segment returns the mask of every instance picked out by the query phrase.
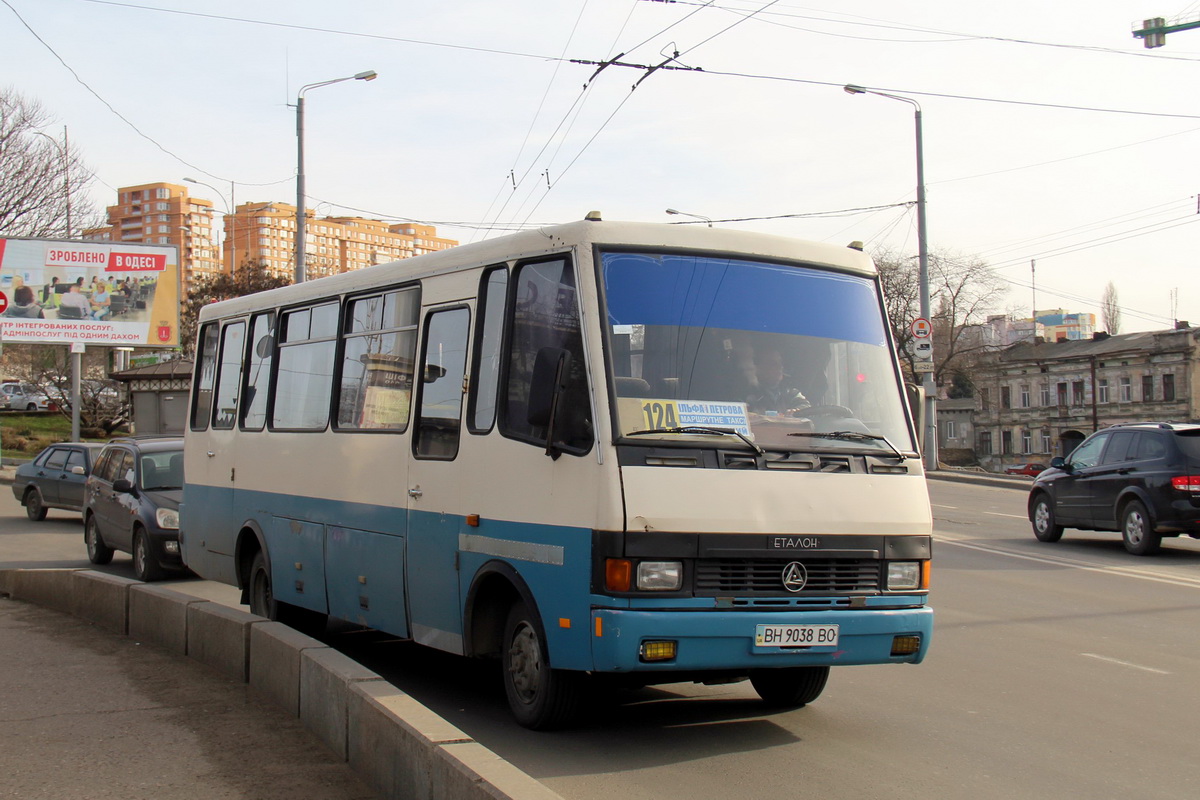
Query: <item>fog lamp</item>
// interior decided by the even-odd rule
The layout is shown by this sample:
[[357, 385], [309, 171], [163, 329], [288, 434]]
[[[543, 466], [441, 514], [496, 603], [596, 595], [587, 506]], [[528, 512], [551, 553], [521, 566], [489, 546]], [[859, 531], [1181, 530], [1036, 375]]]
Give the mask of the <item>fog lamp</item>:
[[164, 549], [169, 554], [178, 555], [180, 551], [180, 544], [178, 541], [171, 540], [164, 542]]
[[891, 656], [899, 656], [912, 655], [918, 652], [920, 648], [921, 640], [920, 635], [900, 635], [894, 637], [891, 652]]
[[921, 574], [920, 562], [892, 562], [888, 564], [887, 585], [887, 590], [911, 590], [920, 588]]
[[663, 562], [643, 561], [638, 564], [636, 584], [639, 590], [654, 591], [676, 591], [682, 586], [682, 563], [677, 561]]
[[642, 643], [640, 650], [640, 659], [644, 662], [671, 660], [676, 657], [677, 641], [666, 640], [664, 641], [647, 641]]

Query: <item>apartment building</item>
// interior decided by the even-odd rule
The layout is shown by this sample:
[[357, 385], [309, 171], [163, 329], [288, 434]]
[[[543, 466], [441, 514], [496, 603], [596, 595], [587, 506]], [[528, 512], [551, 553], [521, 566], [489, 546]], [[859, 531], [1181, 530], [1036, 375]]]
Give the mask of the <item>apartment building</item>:
[[[355, 217], [332, 217], [318, 218], [310, 211], [307, 216], [306, 279], [314, 279], [452, 247], [459, 242], [438, 236], [434, 226], [407, 223], [389, 224], [382, 221]], [[290, 278], [294, 273], [295, 237], [295, 205], [277, 202], [252, 202], [238, 205], [233, 214], [226, 217], [223, 259], [226, 265], [243, 263], [247, 259], [261, 261], [271, 274]]]
[[1200, 330], [1181, 321], [1176, 329], [1117, 335], [1095, 333], [1091, 338], [1019, 343], [987, 356], [981, 363], [976, 374], [978, 404], [971, 421], [975, 438], [975, 454], [981, 466], [994, 470], [1014, 461], [1048, 461], [1052, 456], [1069, 454], [1088, 433], [1119, 423], [1145, 421], [1190, 421], [1200, 418]]
[[199, 278], [221, 272], [222, 266], [214, 237], [213, 220], [214, 209], [211, 201], [190, 196], [186, 186], [160, 182], [118, 188], [118, 204], [106, 207], [108, 225], [84, 231], [82, 239], [121, 242], [137, 242], [179, 246], [181, 266], [181, 297], [185, 297], [191, 285]]

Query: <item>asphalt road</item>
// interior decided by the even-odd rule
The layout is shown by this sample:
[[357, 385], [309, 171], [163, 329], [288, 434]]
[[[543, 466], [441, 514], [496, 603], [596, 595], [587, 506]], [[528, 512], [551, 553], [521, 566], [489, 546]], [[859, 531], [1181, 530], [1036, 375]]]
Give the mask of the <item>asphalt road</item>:
[[[895, 794], [933, 798], [1194, 798], [1200, 795], [1200, 764], [1193, 754], [1200, 712], [1194, 674], [1200, 667], [1200, 637], [1196, 633], [1200, 595], [1200, 541], [1168, 539], [1160, 556], [1138, 558], [1124, 553], [1118, 535], [1069, 531], [1059, 544], [1035, 542], [1024, 516], [1024, 491], [934, 481], [935, 553], [932, 600], [937, 616], [930, 657], [919, 666], [849, 667], [834, 671], [823, 697], [805, 709], [766, 712], [747, 683], [713, 687], [675, 685], [598, 698], [590, 721], [576, 730], [547, 734], [528, 732], [511, 723], [495, 669], [360, 631], [333, 628], [325, 637], [569, 800], [610, 798], [670, 800], [876, 797]], [[45, 534], [5, 539], [0, 565], [85, 566], [81, 527], [72, 522], [43, 523]], [[131, 575], [129, 561], [119, 555], [108, 570]], [[224, 589], [189, 580], [187, 590], [221, 593]], [[0, 518], [18, 512], [0, 499]]]

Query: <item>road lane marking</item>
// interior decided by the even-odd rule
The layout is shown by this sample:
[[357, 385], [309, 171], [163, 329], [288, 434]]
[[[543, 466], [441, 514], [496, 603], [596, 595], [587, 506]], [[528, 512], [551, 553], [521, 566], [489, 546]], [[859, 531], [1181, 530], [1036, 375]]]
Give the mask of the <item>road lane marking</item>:
[[1024, 520], [1028, 519], [1028, 515], [1016, 515], [997, 512], [984, 511], [983, 514], [989, 515], [1005, 517]]
[[1170, 675], [1170, 672], [1150, 667], [1140, 665], [1105, 656], [1089, 653], [1082, 653], [1081, 655], [1117, 665], [1133, 668], [1161, 675]]
[[939, 542], [992, 554], [1057, 566], [1065, 566], [1105, 574], [1116, 575], [1189, 588], [1200, 588], [1200, 578], [1191, 578], [1166, 576], [1134, 568], [1115, 566], [1098, 566], [1093, 563], [1074, 560], [1063, 557], [1027, 555], [985, 545], [960, 540], [944, 534], [934, 533], [933, 539]]
[[959, 508], [955, 506], [941, 504], [931, 503], [932, 506], [936, 508], [942, 508], [956, 510]]

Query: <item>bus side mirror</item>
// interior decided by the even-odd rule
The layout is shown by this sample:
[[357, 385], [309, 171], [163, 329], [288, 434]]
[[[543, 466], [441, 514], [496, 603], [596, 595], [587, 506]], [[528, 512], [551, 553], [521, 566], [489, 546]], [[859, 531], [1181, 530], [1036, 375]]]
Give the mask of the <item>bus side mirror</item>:
[[906, 383], [905, 387], [907, 399], [910, 411], [917, 434], [919, 447], [924, 451], [925, 425], [925, 391], [922, 385], [914, 383]]
[[543, 347], [537, 353], [532, 374], [527, 411], [527, 421], [531, 425], [545, 428], [548, 455], [557, 458], [559, 453], [554, 444], [554, 429], [560, 398], [565, 388], [570, 366], [571, 354], [563, 348]]

